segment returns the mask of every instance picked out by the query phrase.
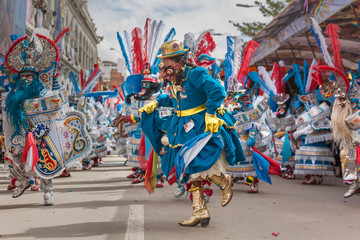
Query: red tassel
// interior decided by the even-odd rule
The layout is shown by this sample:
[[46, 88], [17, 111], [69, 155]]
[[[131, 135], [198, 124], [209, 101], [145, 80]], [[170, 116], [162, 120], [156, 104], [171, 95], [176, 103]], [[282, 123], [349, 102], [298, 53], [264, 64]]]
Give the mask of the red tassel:
[[260, 45], [256, 42], [252, 40], [250, 40], [245, 48], [244, 53], [243, 62], [242, 60], [241, 66], [239, 72], [237, 76], [237, 80], [241, 83], [244, 84], [245, 80], [246, 82], [247, 75], [249, 72], [249, 68], [251, 60], [255, 53], [256, 48]]
[[356, 147], [356, 157], [358, 165], [360, 165], [360, 147], [358, 144]]
[[148, 164], [147, 164], [145, 176], [144, 183], [145, 187], [149, 194], [152, 194], [154, 191], [154, 186], [152, 185], [150, 180], [152, 175], [153, 161], [154, 150], [153, 150], [150, 155]]
[[342, 71], [344, 71], [342, 58], [341, 55], [341, 44], [339, 40], [339, 37], [340, 27], [334, 24], [328, 24], [325, 32], [329, 37], [331, 41], [331, 45], [333, 52], [334, 63], [335, 67]]
[[59, 33], [54, 41], [56, 44], [58, 42], [63, 35], [71, 30], [71, 29], [72, 28], [68, 27], [64, 29]]
[[143, 133], [142, 135], [139, 146], [138, 153], [138, 159], [140, 166], [141, 169], [145, 169], [146, 167], [147, 159], [145, 157], [146, 151], [145, 136]]
[[277, 153], [277, 149], [276, 148], [274, 136], [272, 134], [272, 139], [274, 147], [275, 153], [276, 158], [278, 156]]

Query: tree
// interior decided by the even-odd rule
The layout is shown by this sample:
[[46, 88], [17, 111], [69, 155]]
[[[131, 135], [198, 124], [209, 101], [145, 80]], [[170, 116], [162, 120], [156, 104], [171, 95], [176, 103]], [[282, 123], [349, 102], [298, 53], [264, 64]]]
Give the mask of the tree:
[[[264, 17], [276, 17], [287, 5], [291, 0], [266, 0], [266, 2], [264, 3], [257, 1], [255, 1], [253, 6], [258, 6], [260, 11]], [[236, 23], [230, 20], [228, 21], [231, 23], [245, 36], [253, 37], [259, 32], [266, 26], [266, 23], [261, 22], [257, 21], [258, 22], [252, 22]], [[247, 7], [253, 7], [251, 6], [244, 6]]]

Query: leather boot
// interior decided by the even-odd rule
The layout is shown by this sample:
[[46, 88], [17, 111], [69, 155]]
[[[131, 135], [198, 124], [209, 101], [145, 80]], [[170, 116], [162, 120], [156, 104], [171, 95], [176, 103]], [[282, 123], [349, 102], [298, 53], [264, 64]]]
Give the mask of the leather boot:
[[346, 198], [350, 197], [355, 194], [359, 189], [360, 191], [360, 185], [358, 181], [359, 180], [353, 180], [353, 181], [350, 186], [348, 191], [344, 194], [344, 198]]
[[193, 195], [193, 209], [192, 216], [188, 219], [180, 222], [178, 223], [182, 226], [195, 226], [199, 224], [200, 222], [201, 226], [201, 227], [205, 227], [209, 225], [210, 220], [210, 216], [209, 211], [208, 212], [206, 201], [203, 192], [203, 188], [201, 187], [193, 187], [189, 190]]
[[226, 174], [222, 174], [221, 176], [212, 175], [211, 177], [207, 177], [208, 180], [218, 186], [222, 191], [221, 202], [221, 206], [224, 207], [231, 201], [233, 195], [232, 186], [233, 185], [232, 181], [231, 176]]

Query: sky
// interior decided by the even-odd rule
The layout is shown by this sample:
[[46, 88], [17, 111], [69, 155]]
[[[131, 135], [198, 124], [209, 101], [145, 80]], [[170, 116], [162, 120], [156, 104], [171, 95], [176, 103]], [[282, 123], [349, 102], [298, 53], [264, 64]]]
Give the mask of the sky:
[[[213, 57], [220, 59], [224, 58], [226, 51], [226, 35], [240, 35], [240, 32], [228, 21], [239, 22], [251, 22], [255, 21], [270, 22], [271, 18], [264, 18], [257, 7], [249, 8], [236, 7], [236, 3], [253, 5], [255, 0], [149, 0], [88, 0], [88, 10], [95, 23], [98, 36], [103, 36], [104, 40], [99, 45], [98, 49], [101, 60], [108, 60], [122, 58], [120, 47], [116, 35], [117, 30], [122, 37], [124, 30], [130, 32], [136, 27], [143, 29], [147, 18], [158, 21], [163, 20], [165, 24], [165, 28], [162, 36], [162, 40], [173, 26], [176, 31], [175, 39], [182, 41], [184, 40], [184, 35], [188, 32], [194, 32], [196, 39], [204, 30], [213, 29], [215, 33], [219, 33], [224, 35], [213, 37], [217, 45], [216, 49], [212, 54]], [[245, 41], [251, 40], [244, 37]], [[264, 3], [264, 0], [259, 1]]]

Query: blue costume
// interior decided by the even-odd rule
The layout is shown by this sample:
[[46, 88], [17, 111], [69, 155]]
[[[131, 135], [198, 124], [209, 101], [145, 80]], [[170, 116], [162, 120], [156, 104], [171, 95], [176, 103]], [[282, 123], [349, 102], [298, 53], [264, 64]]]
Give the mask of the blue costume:
[[[170, 94], [162, 94], [156, 99], [159, 107], [171, 107], [175, 109], [174, 114], [168, 117], [162, 119], [158, 119], [156, 111], [150, 114], [142, 113], [142, 118], [141, 126], [145, 134], [150, 140], [155, 150], [162, 157], [162, 170], [168, 179], [170, 174], [175, 164], [176, 156], [183, 145], [190, 140], [204, 133], [205, 129], [205, 117], [206, 113], [213, 114], [225, 121], [224, 125], [220, 127], [218, 132], [214, 133], [206, 145], [195, 158], [187, 167], [185, 171], [186, 176], [196, 173], [208, 170], [215, 164], [223, 150], [225, 151], [227, 163], [232, 166], [235, 162], [244, 160], [244, 155], [238, 138], [233, 126], [236, 120], [226, 111], [222, 116], [216, 112], [225, 98], [225, 93], [224, 89], [219, 82], [212, 78], [203, 67], [192, 68], [186, 65], [184, 72], [184, 78], [180, 90], [176, 85], [171, 85], [170, 90]], [[169, 143], [166, 147], [160, 142], [161, 138], [166, 131]], [[151, 121], [147, 120], [151, 117]], [[160, 150], [164, 147], [163, 151]]]
[[[235, 119], [223, 109], [219, 109], [225, 98], [225, 92], [221, 84], [210, 76], [205, 68], [194, 66], [188, 62], [185, 55], [190, 49], [184, 49], [178, 39], [162, 43], [161, 54], [157, 57], [164, 59], [164, 67], [161, 71], [161, 75], [165, 75], [163, 84], [171, 83], [169, 94], [160, 95], [155, 101], [149, 103], [138, 111], [142, 112], [141, 121], [141, 127], [153, 146], [155, 151], [162, 158], [162, 170], [170, 184], [177, 180], [184, 182], [190, 179], [191, 185], [190, 191], [193, 196], [193, 210], [192, 215], [189, 219], [178, 222], [182, 226], [195, 226], [200, 223], [202, 227], [208, 226], [210, 219], [210, 215], [207, 207], [201, 182], [205, 178], [218, 186], [221, 190], [221, 206], [226, 206], [232, 198], [232, 181], [229, 175], [224, 174], [226, 162], [231, 165], [237, 161], [241, 161], [245, 159], [238, 137], [234, 129]], [[157, 107], [166, 107], [173, 108], [172, 115], [160, 119]]]

